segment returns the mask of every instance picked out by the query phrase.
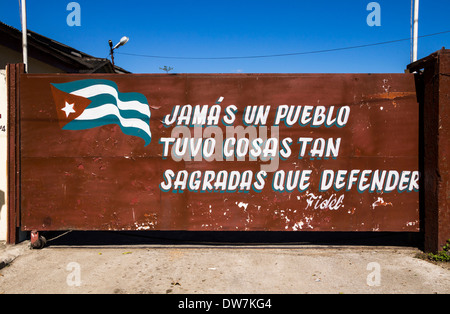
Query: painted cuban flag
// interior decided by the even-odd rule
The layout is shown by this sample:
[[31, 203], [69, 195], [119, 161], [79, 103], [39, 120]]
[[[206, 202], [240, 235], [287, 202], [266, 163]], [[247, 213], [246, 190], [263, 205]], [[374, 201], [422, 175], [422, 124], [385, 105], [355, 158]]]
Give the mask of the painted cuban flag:
[[119, 125], [123, 133], [128, 135], [140, 137], [145, 141], [145, 147], [151, 142], [150, 119], [150, 108], [146, 98], [143, 94], [133, 92], [131, 93], [120, 93], [115, 82], [109, 80], [95, 79], [88, 79], [71, 82], [56, 84], [51, 84], [57, 112], [61, 128], [65, 130], [80, 130], [89, 129], [106, 125], [115, 124]]

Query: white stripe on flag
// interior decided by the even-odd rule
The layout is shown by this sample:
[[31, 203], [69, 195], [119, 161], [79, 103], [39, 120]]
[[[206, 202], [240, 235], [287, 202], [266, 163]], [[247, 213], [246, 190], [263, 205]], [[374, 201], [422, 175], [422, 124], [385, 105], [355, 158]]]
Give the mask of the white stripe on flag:
[[83, 111], [81, 115], [74, 120], [93, 120], [98, 119], [104, 117], [108, 115], [112, 115], [116, 116], [119, 120], [122, 126], [126, 127], [137, 128], [142, 130], [148, 134], [151, 138], [151, 134], [149, 125], [140, 119], [132, 118], [123, 118], [120, 114], [119, 108], [113, 104], [106, 104], [93, 108], [88, 108]]
[[149, 105], [140, 102], [135, 100], [131, 101], [122, 101], [119, 99], [117, 90], [111, 86], [103, 84], [98, 84], [96, 85], [92, 85], [69, 93], [76, 96], [82, 96], [80, 97], [88, 98], [103, 94], [109, 94], [115, 97], [117, 101], [117, 104], [120, 110], [134, 110], [139, 112], [149, 117], [150, 117], [150, 112]]

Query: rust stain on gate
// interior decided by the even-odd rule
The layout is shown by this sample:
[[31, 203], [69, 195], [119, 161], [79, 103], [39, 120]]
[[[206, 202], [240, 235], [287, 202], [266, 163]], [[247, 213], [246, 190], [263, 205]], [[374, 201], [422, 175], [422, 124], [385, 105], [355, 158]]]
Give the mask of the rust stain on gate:
[[[20, 76], [21, 186], [21, 226], [25, 230], [205, 230], [330, 231], [419, 231], [418, 161], [419, 115], [413, 74], [266, 74], [206, 75], [198, 74], [162, 75], [89, 75], [87, 83], [85, 75], [29, 75]], [[203, 126], [192, 126], [189, 111], [206, 107], [209, 114]], [[175, 156], [176, 138], [189, 140], [191, 157]], [[216, 144], [215, 149], [226, 149], [208, 159], [200, 143]], [[244, 123], [246, 118], [259, 117], [261, 123]], [[183, 117], [170, 123], [176, 112]], [[265, 151], [268, 159], [260, 157]]]

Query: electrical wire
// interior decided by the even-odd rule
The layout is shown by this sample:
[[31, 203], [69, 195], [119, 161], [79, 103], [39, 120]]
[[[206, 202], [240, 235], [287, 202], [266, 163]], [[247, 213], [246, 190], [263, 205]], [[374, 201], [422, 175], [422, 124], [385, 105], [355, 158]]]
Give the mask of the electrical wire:
[[74, 230], [69, 230], [57, 236], [50, 239], [45, 240], [48, 242], [55, 240], [68, 234], [72, 232]]
[[[166, 56], [150, 55], [130, 53], [118, 52], [116, 53], [118, 54], [130, 56], [150, 58], [167, 59], [190, 60], [220, 60], [243, 59], [250, 59], [267, 58], [282, 57], [304, 55], [322, 53], [332, 52], [339, 51], [362, 48], [391, 44], [411, 40], [411, 38], [404, 38], [400, 39], [387, 41], [368, 44], [359, 45], [328, 49], [302, 52], [287, 53], [277, 54], [264, 55], [242, 56], [235, 56], [207, 57], [193, 57], [171, 56]], [[424, 35], [418, 36], [418, 38], [422, 38], [440, 35], [450, 33], [450, 29], [445, 31]]]

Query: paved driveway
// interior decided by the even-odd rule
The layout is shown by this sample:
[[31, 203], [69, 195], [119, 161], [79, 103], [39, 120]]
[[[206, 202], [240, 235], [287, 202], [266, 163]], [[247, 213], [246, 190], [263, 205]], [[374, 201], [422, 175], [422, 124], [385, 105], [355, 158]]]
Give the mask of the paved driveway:
[[16, 257], [10, 265], [0, 270], [0, 293], [133, 293], [178, 294], [182, 293], [209, 294], [215, 293], [222, 294], [293, 294], [316, 293], [346, 294], [361, 293], [373, 294], [384, 293], [433, 293], [450, 294], [450, 269], [414, 257], [421, 251], [408, 247], [326, 246], [229, 246], [171, 245], [111, 246], [62, 246], [50, 247], [39, 250], [29, 250], [24, 243], [18, 248], [10, 247], [2, 250], [18, 250]]

